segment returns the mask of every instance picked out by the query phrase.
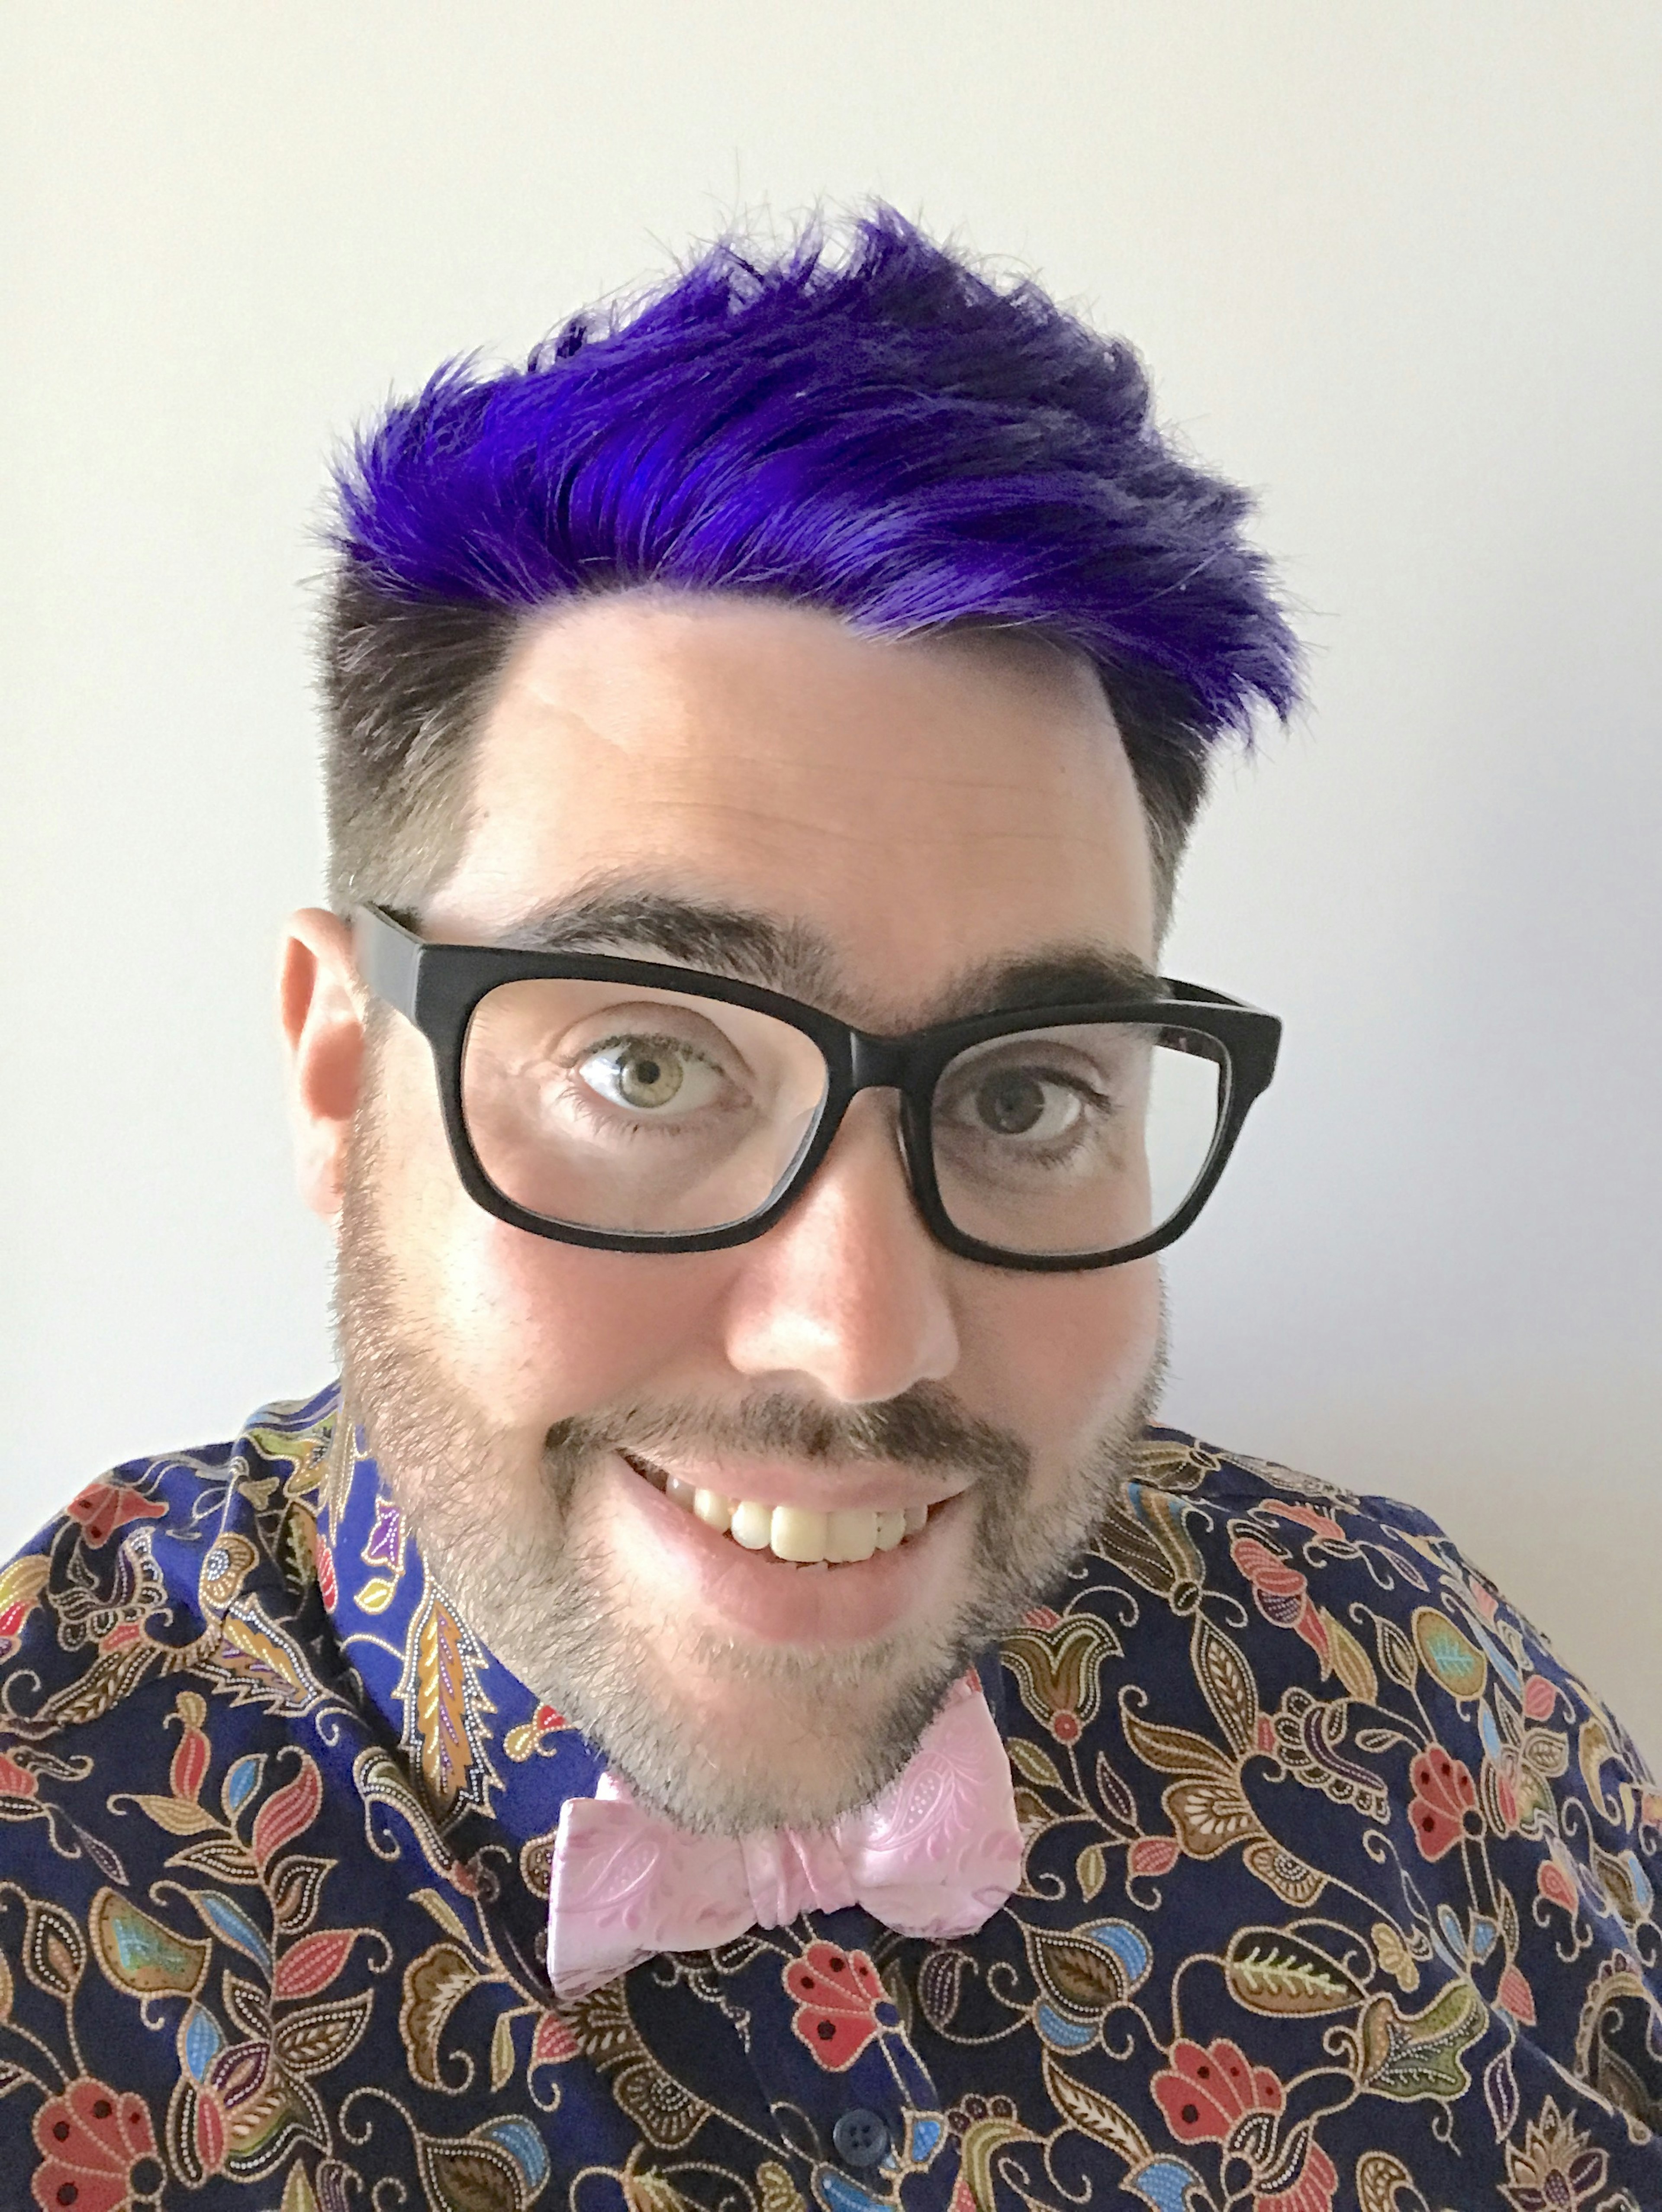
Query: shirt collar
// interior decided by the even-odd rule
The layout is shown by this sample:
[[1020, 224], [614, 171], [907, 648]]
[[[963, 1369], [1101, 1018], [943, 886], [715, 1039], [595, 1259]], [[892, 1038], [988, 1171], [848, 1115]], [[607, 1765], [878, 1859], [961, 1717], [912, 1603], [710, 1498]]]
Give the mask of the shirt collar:
[[365, 1702], [394, 1738], [430, 1814], [463, 1856], [473, 1845], [465, 1829], [474, 1820], [491, 1823], [520, 1849], [551, 1834], [567, 1797], [593, 1795], [605, 1765], [597, 1751], [555, 1708], [539, 1700], [478, 1638], [428, 1567], [403, 1513], [389, 1497], [362, 1433], [338, 1413], [319, 1521], [319, 1580], [344, 1656], [358, 1676]]

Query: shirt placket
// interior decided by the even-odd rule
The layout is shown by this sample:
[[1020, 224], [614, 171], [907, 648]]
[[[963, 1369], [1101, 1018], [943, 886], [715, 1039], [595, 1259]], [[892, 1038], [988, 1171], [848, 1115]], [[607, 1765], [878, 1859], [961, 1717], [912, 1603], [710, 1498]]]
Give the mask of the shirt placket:
[[813, 2201], [827, 2212], [943, 2211], [952, 2195], [957, 2161], [933, 2078], [903, 2028], [900, 2011], [887, 1999], [871, 2008], [869, 2038], [844, 2063], [828, 2063], [817, 2046], [813, 2009], [792, 1999], [782, 1972], [793, 1956], [824, 1945], [841, 1957], [874, 1957], [894, 1940], [880, 1923], [856, 1907], [834, 1912], [806, 1914], [746, 1971], [744, 1995], [750, 2014], [749, 2061], [784, 2153], [800, 2170], [806, 2166]]

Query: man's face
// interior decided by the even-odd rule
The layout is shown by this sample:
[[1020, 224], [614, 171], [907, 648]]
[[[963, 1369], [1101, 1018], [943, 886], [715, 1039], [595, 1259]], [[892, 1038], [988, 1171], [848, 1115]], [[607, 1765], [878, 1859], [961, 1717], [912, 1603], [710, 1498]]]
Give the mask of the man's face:
[[[727, 1251], [649, 1256], [581, 1249], [508, 1227], [466, 1197], [448, 1157], [429, 1048], [411, 1025], [389, 1016], [368, 1062], [345, 1176], [338, 1297], [350, 1401], [435, 1569], [497, 1656], [596, 1739], [637, 1790], [688, 1826], [817, 1825], [875, 1793], [905, 1759], [948, 1681], [1059, 1571], [1086, 1535], [1147, 1409], [1160, 1346], [1160, 1279], [1152, 1261], [1075, 1274], [1011, 1272], [955, 1257], [933, 1243], [909, 1198], [892, 1093], [861, 1093], [807, 1193], [766, 1235]], [[905, 1031], [987, 1005], [997, 971], [1044, 956], [1154, 955], [1154, 892], [1144, 817], [1101, 689], [1081, 663], [1045, 647], [981, 640], [876, 641], [801, 607], [642, 595], [607, 597], [545, 618], [523, 638], [479, 742], [462, 858], [421, 919], [429, 938], [490, 945], [598, 893], [733, 911], [771, 925], [801, 964], [798, 994], [872, 1031]], [[685, 1501], [696, 1488], [760, 1506], [928, 1516], [899, 1546], [843, 1565], [793, 1565], [704, 1523]], [[663, 943], [611, 933], [603, 949], [665, 957]]]

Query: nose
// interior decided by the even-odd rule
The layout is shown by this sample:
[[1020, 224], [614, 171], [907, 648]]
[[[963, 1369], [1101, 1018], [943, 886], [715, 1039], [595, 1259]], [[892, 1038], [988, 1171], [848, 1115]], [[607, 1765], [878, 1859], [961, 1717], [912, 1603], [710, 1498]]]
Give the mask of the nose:
[[892, 1094], [868, 1090], [856, 1097], [807, 1189], [773, 1230], [743, 1249], [745, 1263], [733, 1285], [724, 1316], [727, 1355], [734, 1370], [754, 1381], [807, 1382], [833, 1402], [855, 1405], [891, 1399], [920, 1381], [944, 1379], [957, 1366], [960, 1346], [947, 1277], [954, 1262], [931, 1238], [912, 1202], [899, 1147]]

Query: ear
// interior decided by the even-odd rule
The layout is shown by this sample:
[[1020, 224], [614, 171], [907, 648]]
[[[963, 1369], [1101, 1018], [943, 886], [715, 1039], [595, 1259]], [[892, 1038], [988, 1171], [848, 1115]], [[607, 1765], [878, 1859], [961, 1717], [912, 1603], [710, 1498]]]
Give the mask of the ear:
[[290, 1110], [300, 1190], [307, 1205], [332, 1224], [341, 1206], [347, 1148], [362, 1076], [365, 1007], [347, 923], [326, 910], [307, 908], [292, 916], [283, 948], [279, 973], [279, 1012], [287, 1055]]

